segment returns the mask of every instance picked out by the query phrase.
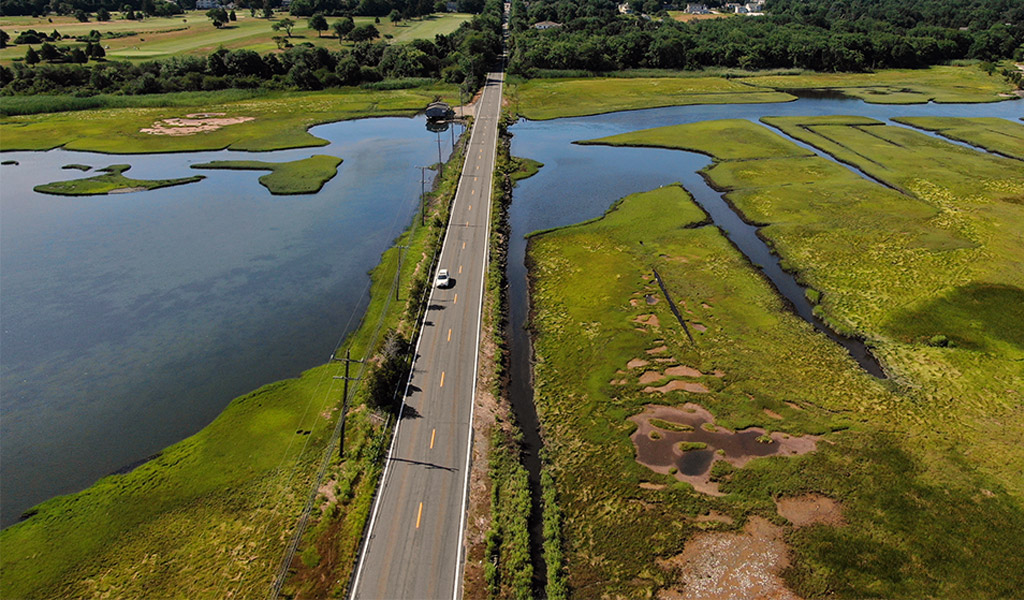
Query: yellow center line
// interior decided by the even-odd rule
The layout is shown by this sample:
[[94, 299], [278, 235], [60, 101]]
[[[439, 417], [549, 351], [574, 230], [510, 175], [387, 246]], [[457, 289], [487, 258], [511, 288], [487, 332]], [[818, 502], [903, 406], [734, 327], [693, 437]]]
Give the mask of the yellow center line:
[[466, 245], [466, 243], [464, 240], [462, 247], [462, 249], [465, 249]]
[[432, 449], [434, 445], [436, 430], [437, 429], [433, 429], [432, 432], [430, 444], [430, 449]]
[[459, 268], [458, 273], [460, 274], [462, 273], [463, 265], [460, 265]]
[[452, 330], [451, 327], [448, 332], [447, 341], [449, 341], [450, 342]]
[[471, 189], [471, 194], [475, 194], [475, 189]]
[[445, 376], [445, 372], [443, 371], [441, 376], [440, 385], [439, 387], [443, 387], [444, 383]]
[[457, 304], [458, 293], [457, 295], [456, 293], [453, 300], [453, 304]]
[[419, 504], [417, 519], [416, 522], [416, 526], [417, 530], [420, 527], [422, 512], [423, 505], [421, 501]]
[[472, 209], [472, 205], [468, 205], [468, 210], [471, 211]]

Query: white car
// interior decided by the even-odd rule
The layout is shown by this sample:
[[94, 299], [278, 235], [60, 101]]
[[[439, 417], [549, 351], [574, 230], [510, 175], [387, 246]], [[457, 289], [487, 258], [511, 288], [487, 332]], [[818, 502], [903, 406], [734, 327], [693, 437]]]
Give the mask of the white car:
[[439, 288], [446, 288], [450, 286], [451, 280], [447, 269], [440, 269], [437, 274], [435, 281], [435, 286]]

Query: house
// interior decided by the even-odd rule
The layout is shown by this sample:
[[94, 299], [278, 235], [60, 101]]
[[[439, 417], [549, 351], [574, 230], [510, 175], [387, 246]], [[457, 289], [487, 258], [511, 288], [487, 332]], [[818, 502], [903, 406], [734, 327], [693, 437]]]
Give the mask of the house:
[[208, 10], [221, 7], [221, 3], [220, 0], [196, 0], [196, 10]]
[[427, 119], [431, 121], [442, 120], [450, 118], [455, 113], [448, 104], [443, 102], [432, 102], [426, 107], [425, 112]]
[[700, 3], [690, 3], [686, 5], [685, 12], [689, 14], [710, 14], [710, 10], [708, 9], [707, 5]]
[[753, 2], [749, 2], [744, 5], [745, 10], [749, 14], [758, 14], [763, 13], [764, 5], [764, 1], [755, 1]]
[[617, 5], [617, 9], [620, 14], [633, 14], [633, 10], [628, 2], [625, 2]]
[[556, 28], [561, 28], [562, 24], [556, 22], [550, 21], [540, 21], [542, 22], [535, 23], [532, 27], [539, 30], [546, 30]]

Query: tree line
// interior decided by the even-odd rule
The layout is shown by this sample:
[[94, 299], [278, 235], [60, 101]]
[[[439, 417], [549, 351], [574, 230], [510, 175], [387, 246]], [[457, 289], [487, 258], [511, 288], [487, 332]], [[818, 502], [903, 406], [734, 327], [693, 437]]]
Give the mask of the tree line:
[[[1024, 1], [1012, 0], [768, 0], [767, 15], [759, 17], [739, 16], [686, 23], [676, 21], [660, 10], [661, 17], [646, 15], [620, 15], [612, 0], [564, 0], [526, 3], [514, 0], [510, 24], [513, 34], [509, 71], [527, 76], [539, 69], [605, 71], [634, 68], [697, 69], [710, 66], [747, 69], [800, 68], [821, 71], [864, 71], [881, 68], [914, 68], [965, 58], [991, 61], [1014, 57], [1024, 59]], [[540, 21], [556, 21], [562, 26], [544, 31], [531, 26]]]
[[287, 89], [312, 90], [413, 78], [439, 79], [452, 83], [463, 83], [469, 88], [478, 86], [500, 52], [500, 1], [490, 0], [487, 11], [462, 24], [453, 34], [435, 36], [434, 40], [419, 39], [406, 44], [391, 44], [373, 39], [379, 36], [372, 25], [350, 28], [348, 34], [350, 38], [359, 32], [360, 40], [350, 49], [335, 51], [305, 43], [277, 52], [262, 54], [244, 49], [232, 50], [220, 49], [207, 56], [178, 56], [163, 60], [134, 63], [102, 60], [94, 65], [83, 65], [88, 52], [103, 51], [99, 44], [89, 42], [85, 48], [69, 48], [47, 43], [42, 46], [51, 64], [0, 66], [0, 95], [71, 94], [82, 96], [104, 93], [129, 95], [224, 89]]
[[[196, 8], [196, 0], [179, 0], [173, 3], [162, 0], [0, 0], [0, 13], [6, 16], [91, 15], [104, 12], [108, 15], [115, 11], [132, 14], [132, 18], [141, 18], [147, 16], [171, 16]], [[439, 11], [438, 0], [293, 0], [286, 11], [295, 16], [310, 16], [319, 13], [329, 16], [385, 16], [396, 10], [405, 18], [443, 11], [447, 3], [443, 0]], [[235, 8], [274, 13], [281, 10], [281, 0], [234, 0]], [[479, 13], [484, 9], [485, 0], [456, 0], [458, 12]]]

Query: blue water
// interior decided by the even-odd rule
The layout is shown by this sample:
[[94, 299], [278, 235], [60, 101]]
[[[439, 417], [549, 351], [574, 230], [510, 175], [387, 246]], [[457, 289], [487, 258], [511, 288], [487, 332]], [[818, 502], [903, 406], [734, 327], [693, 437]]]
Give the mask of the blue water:
[[[9, 526], [27, 508], [52, 496], [84, 488], [98, 478], [189, 436], [213, 420], [233, 397], [326, 361], [340, 338], [357, 325], [367, 300], [368, 272], [417, 211], [421, 179], [418, 167], [438, 162], [437, 137], [426, 130], [423, 118], [380, 118], [316, 126], [311, 133], [330, 142], [329, 146], [255, 154], [229, 151], [121, 156], [65, 151], [1, 153], [0, 159], [19, 161], [19, 166], [0, 166], [0, 508], [0, 524]], [[294, 160], [325, 153], [345, 159], [336, 176], [316, 195], [273, 196], [256, 181], [265, 172], [192, 170], [190, 164], [224, 159]], [[59, 167], [77, 162], [98, 168], [122, 162], [133, 165], [127, 176], [146, 180], [206, 175], [202, 182], [153, 191], [90, 197], [58, 197], [32, 192], [33, 185], [94, 175]], [[441, 134], [444, 159], [451, 148], [449, 134]]]

